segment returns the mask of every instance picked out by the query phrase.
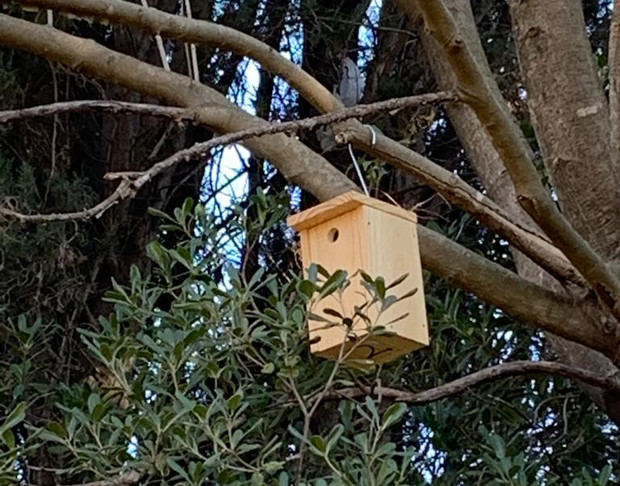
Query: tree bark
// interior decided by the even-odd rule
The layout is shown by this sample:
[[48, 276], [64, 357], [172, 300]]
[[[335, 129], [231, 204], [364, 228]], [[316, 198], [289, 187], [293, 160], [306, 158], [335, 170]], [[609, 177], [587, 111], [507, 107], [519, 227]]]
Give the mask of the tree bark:
[[[497, 202], [512, 216], [513, 220], [535, 231], [536, 225], [518, 203], [515, 190], [500, 156], [481, 123], [471, 108], [462, 104], [455, 104], [447, 107], [448, 113], [452, 122], [473, 166], [487, 189], [491, 198]], [[469, 1], [459, 0], [450, 3], [450, 11], [459, 28], [459, 32], [473, 53], [481, 72], [497, 96], [502, 96], [489, 67], [477, 32]], [[615, 376], [620, 370], [606, 357], [596, 351], [548, 334], [554, 349], [564, 362], [609, 376]], [[439, 46], [429, 33], [423, 31], [422, 36], [430, 63], [441, 89], [454, 89], [456, 81], [453, 71]], [[513, 248], [512, 250], [519, 275], [543, 286], [550, 286], [554, 285], [550, 276], [523, 254]], [[616, 423], [620, 423], [620, 406], [617, 395], [587, 385], [586, 389], [593, 399]], [[415, 10], [405, 10], [415, 18], [417, 14]]]
[[608, 262], [617, 262], [620, 258], [620, 176], [610, 157], [609, 108], [598, 77], [596, 64], [587, 38], [581, 0], [512, 0], [510, 4], [520, 68], [527, 91], [527, 98], [536, 134], [561, 208], [571, 223], [599, 254]]

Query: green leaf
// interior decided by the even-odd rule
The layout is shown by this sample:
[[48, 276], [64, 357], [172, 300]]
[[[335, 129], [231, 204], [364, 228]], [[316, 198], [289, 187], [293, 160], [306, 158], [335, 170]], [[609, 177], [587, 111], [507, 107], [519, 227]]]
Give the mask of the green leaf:
[[284, 466], [285, 462], [283, 461], [270, 461], [266, 463], [265, 463], [263, 467], [268, 474], [274, 474], [278, 471]]
[[184, 202], [181, 210], [184, 218], [192, 214], [192, 209], [194, 205], [194, 203], [193, 198], [189, 197], [187, 197]]
[[325, 454], [327, 449], [327, 445], [325, 441], [321, 436], [317, 435], [313, 435], [310, 439], [310, 442], [316, 453], [318, 450], [319, 455], [323, 455]]
[[263, 486], [265, 483], [263, 474], [262, 474], [258, 472], [254, 472], [251, 477], [251, 484], [254, 486]]
[[316, 290], [316, 287], [314, 283], [310, 280], [302, 280], [298, 285], [298, 291], [302, 294], [309, 298], [313, 295]]
[[406, 404], [402, 403], [393, 403], [384, 413], [382, 419], [382, 427], [387, 428], [393, 424], [400, 421], [404, 415], [407, 410]]
[[240, 390], [227, 400], [227, 404], [231, 411], [234, 411], [238, 409], [242, 402], [243, 398], [243, 392]]
[[170, 468], [178, 474], [184, 479], [189, 482], [191, 482], [191, 480], [189, 476], [183, 467], [180, 466], [176, 460], [169, 456], [167, 458], [167, 463]]
[[0, 438], [9, 449], [13, 449], [15, 446], [15, 437], [13, 433], [10, 429], [6, 429], [8, 430], [4, 430], [2, 434], [0, 434]]
[[336, 424], [332, 429], [329, 434], [327, 438], [326, 451], [328, 452], [337, 442], [341, 436], [344, 430], [344, 426], [341, 424]]
[[365, 403], [366, 407], [371, 414], [373, 419], [378, 419], [378, 412], [375, 403], [371, 397], [367, 396], [365, 398]]
[[374, 284], [377, 292], [377, 294], [380, 299], [385, 299], [386, 289], [385, 281], [383, 277], [377, 277], [375, 280]]
[[278, 486], [289, 486], [289, 476], [287, 472], [286, 471], [282, 471], [279, 476], [278, 481]]
[[417, 293], [418, 289], [416, 288], [414, 288], [414, 289], [398, 297], [398, 301], [400, 301], [404, 300], [413, 296]]
[[599, 475], [598, 480], [598, 484], [601, 486], [605, 486], [609, 481], [611, 476], [612, 470], [611, 466], [609, 464], [602, 468], [602, 469]]
[[89, 412], [92, 416], [92, 414], [95, 408], [100, 402], [100, 397], [99, 395], [95, 393], [91, 393], [89, 397], [87, 403]]
[[341, 313], [334, 309], [330, 308], [325, 308], [324, 310], [323, 308], [323, 313], [331, 316], [336, 317], [340, 319], [343, 319], [344, 316]]
[[171, 260], [168, 254], [166, 249], [157, 241], [153, 241], [146, 247], [148, 257], [156, 263], [160, 268], [165, 270], [169, 268]]
[[346, 280], [347, 276], [347, 272], [343, 270], [338, 270], [332, 274], [322, 286], [320, 290], [320, 294], [321, 298], [323, 298], [330, 295], [343, 285]]
[[148, 212], [150, 215], [174, 222], [174, 219], [164, 212], [158, 209], [152, 207], [148, 207]]
[[406, 280], [409, 275], [408, 273], [405, 274], [399, 277], [389, 284], [387, 287], [388, 290], [393, 288], [397, 286], [403, 282], [405, 280]]
[[266, 363], [262, 368], [261, 372], [264, 374], [271, 374], [275, 371], [275, 367], [274, 363]]
[[21, 402], [16, 405], [14, 409], [5, 417], [3, 422], [0, 426], [0, 434], [4, 436], [4, 432], [11, 429], [23, 421], [25, 417], [25, 413], [27, 408], [27, 402]]

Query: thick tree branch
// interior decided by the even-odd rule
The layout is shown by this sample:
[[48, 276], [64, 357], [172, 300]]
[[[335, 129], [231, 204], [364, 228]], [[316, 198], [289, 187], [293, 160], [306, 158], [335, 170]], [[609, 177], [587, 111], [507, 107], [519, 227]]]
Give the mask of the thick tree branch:
[[328, 398], [354, 398], [359, 396], [376, 395], [415, 405], [420, 405], [463, 393], [468, 389], [500, 378], [540, 373], [566, 377], [608, 390], [613, 393], [620, 394], [620, 378], [603, 376], [589, 371], [555, 362], [544, 362], [516, 361], [490, 367], [431, 389], [415, 393], [389, 388], [361, 386], [335, 390], [330, 393]]
[[[240, 110], [218, 93], [185, 77], [141, 62], [131, 57], [113, 52], [91, 41], [80, 39], [50, 28], [30, 23], [0, 14], [0, 43], [30, 51], [73, 67], [175, 105], [191, 107], [196, 110], [197, 121], [208, 125], [221, 132], [232, 132], [268, 124]], [[586, 301], [575, 302], [527, 282], [500, 266], [464, 248], [439, 234], [420, 226], [419, 234], [422, 262], [429, 270], [478, 295], [481, 299], [515, 314], [530, 323], [572, 339], [618, 360], [618, 338], [602, 332], [600, 322], [591, 316], [596, 315], [590, 302]], [[246, 145], [255, 153], [270, 160], [292, 184], [298, 184], [321, 200], [327, 200], [356, 186], [326, 161], [293, 138], [280, 135], [270, 135], [247, 140]]]
[[471, 214], [488, 227], [508, 239], [510, 243], [527, 255], [539, 265], [561, 281], [569, 281], [583, 286], [583, 279], [562, 253], [543, 237], [526, 227], [517, 223], [496, 203], [472, 187], [455, 174], [442, 168], [428, 159], [385, 136], [377, 134], [374, 141], [368, 130], [351, 124], [337, 135], [344, 141], [349, 142], [371, 155], [386, 161], [392, 165], [415, 174], [420, 180], [431, 187], [448, 200]]
[[[583, 283], [576, 271], [557, 249], [538, 235], [512, 222], [500, 207], [456, 176], [423, 157], [386, 137], [379, 134], [373, 146], [368, 129], [357, 130], [357, 123], [339, 135], [346, 137], [347, 142], [355, 143], [373, 155], [384, 159], [396, 166], [411, 171], [445, 197], [469, 212], [489, 227], [503, 235], [553, 275], [561, 280]], [[303, 120], [263, 126], [221, 136], [179, 152], [145, 171], [128, 173], [108, 174], [105, 179], [123, 178], [132, 180], [131, 186], [125, 182], [109, 197], [94, 207], [79, 212], [29, 215], [20, 213], [8, 208], [0, 208], [0, 215], [16, 218], [23, 222], [40, 222], [82, 220], [100, 216], [117, 202], [128, 197], [133, 197], [142, 186], [168, 168], [178, 163], [195, 159], [207, 154], [214, 147], [245, 140], [254, 136], [278, 133], [292, 133], [367, 115], [436, 102], [456, 100], [452, 93], [438, 93], [387, 100], [367, 105], [359, 105], [333, 113]], [[23, 109], [0, 112], [0, 122], [61, 113], [97, 109], [115, 112], [130, 112], [195, 121], [196, 117], [192, 110], [154, 105], [111, 101], [77, 101], [59, 103]]]
[[620, 9], [616, 8], [613, 11], [609, 37], [609, 57], [608, 61], [609, 73], [609, 85], [610, 139], [611, 165], [615, 173], [620, 172]]
[[[10, 46], [21, 48], [57, 61], [80, 71], [100, 77], [180, 107], [191, 107], [194, 111], [197, 123], [205, 124], [222, 133], [238, 131], [258, 126], [268, 126], [267, 122], [251, 115], [238, 108], [217, 91], [190, 80], [186, 77], [139, 61], [134, 58], [107, 49], [91, 40], [78, 38], [49, 27], [28, 22], [5, 15], [0, 15], [0, 42]], [[289, 181], [295, 185], [301, 180], [305, 180], [306, 189], [320, 199], [327, 199], [357, 187], [322, 157], [292, 138], [281, 134], [247, 140], [247, 147], [256, 154], [274, 162]], [[332, 183], [324, 184], [325, 179]]]
[[[523, 279], [505, 268], [465, 248], [452, 240], [444, 241], [440, 234], [418, 224], [418, 233], [420, 240], [420, 254], [424, 267], [431, 272], [441, 276], [449, 282], [476, 295], [492, 297], [493, 303], [507, 312], [528, 322], [535, 316], [539, 326], [548, 331], [600, 351], [616, 362], [620, 362], [618, 339], [612, 330], [606, 330], [604, 325], [592, 316], [599, 315], [597, 302], [584, 299], [578, 301]], [[581, 317], [576, 319], [572, 313], [578, 310]], [[440, 244], [441, 251], [437, 252]]]
[[[573, 226], [606, 262], [620, 261], [620, 178], [620, 166], [612, 164], [610, 144], [620, 144], [610, 131], [610, 120], [607, 101], [599, 78], [598, 69], [587, 35], [581, 0], [548, 0], [544, 2], [510, 2], [513, 29], [521, 74], [527, 89], [527, 100], [533, 124], [559, 205]], [[609, 62], [610, 76], [610, 101], [615, 102], [614, 81], [618, 68], [614, 63], [613, 41], [616, 36], [612, 27], [610, 46], [612, 50]]]
[[[463, 103], [454, 103], [446, 106], [447, 112], [461, 142], [467, 153], [472, 164], [492, 199], [497, 202], [506, 210], [513, 220], [529, 228], [537, 228], [518, 202], [513, 186], [500, 157], [483, 127], [471, 108]], [[486, 58], [469, 0], [452, 0], [447, 6], [483, 74], [489, 81], [489, 86], [500, 99], [502, 96]], [[576, 366], [607, 376], [614, 374], [619, 370], [610, 360], [596, 351], [547, 333], [548, 338], [554, 350], [565, 364]], [[420, 34], [430, 64], [439, 87], [443, 90], [454, 90], [456, 83], [454, 74], [441, 47], [429, 33], [422, 30]], [[558, 288], [540, 267], [522, 253], [511, 248], [518, 274], [540, 285]], [[620, 423], [620, 402], [605, 390], [581, 383], [587, 392], [593, 399], [616, 423]], [[601, 314], [606, 313], [606, 309], [601, 309]]]
[[431, 1], [401, 0], [401, 4], [409, 12], [415, 13], [417, 5], [423, 16], [426, 26], [442, 47], [457, 79], [459, 97], [472, 108], [488, 132], [510, 175], [517, 192], [519, 202], [533, 219], [575, 266], [592, 286], [599, 297], [612, 311], [620, 319], [620, 281], [602, 259], [570, 224], [542, 186], [532, 160], [532, 154], [519, 128], [508, 111], [504, 100], [497, 97], [488, 85], [488, 81], [481, 72], [469, 48], [460, 36], [453, 18], [441, 0]]
[[[540, 3], [530, 3], [527, 7], [521, 2], [510, 2], [514, 35], [522, 77], [527, 87], [527, 99], [534, 127], [560, 207], [571, 223], [608, 264], [620, 263], [620, 210], [620, 165], [614, 163], [610, 147], [619, 143], [614, 133], [610, 133], [610, 119], [614, 123], [614, 115], [608, 113], [608, 104], [599, 79], [598, 69], [587, 35], [581, 0], [550, 0]], [[612, 24], [610, 39], [610, 102], [616, 103], [614, 88], [618, 67], [614, 66], [616, 55], [613, 44], [617, 36]]]
[[[83, 17], [132, 26], [141, 30], [191, 43], [210, 45], [229, 50], [241, 56], [247, 56], [259, 62], [264, 69], [287, 80], [290, 84], [300, 91], [309, 102], [321, 112], [330, 112], [342, 107], [341, 102], [328, 90], [315, 79], [294, 63], [282, 56], [275, 50], [259, 40], [232, 28], [205, 21], [187, 18], [171, 14], [152, 8], [145, 8], [130, 2], [121, 0], [19, 0], [18, 4], [51, 9]], [[0, 3], [9, 3], [9, 0], [0, 0]]]
[[[185, 19], [152, 9], [143, 9], [127, 2], [115, 0], [99, 0], [87, 3], [79, 0], [23, 0], [19, 3], [43, 7], [50, 6], [76, 15], [89, 16], [130, 25], [155, 33], [161, 32], [175, 38], [216, 45], [230, 49], [241, 55], [247, 55], [260, 62], [275, 74], [281, 75], [306, 98], [322, 111], [330, 111], [341, 106], [338, 101], [310, 76], [262, 42], [237, 31], [206, 22]], [[403, 169], [414, 173], [443, 196], [481, 220], [484, 224], [504, 237], [560, 281], [569, 281], [582, 285], [582, 278], [553, 245], [532, 231], [510, 221], [497, 205], [450, 172], [434, 164], [429, 160], [385, 137], [379, 136], [385, 150], [378, 151], [364, 141], [363, 129], [359, 123], [348, 123], [354, 135], [349, 138], [352, 144]], [[217, 37], [225, 32], [227, 36]]]

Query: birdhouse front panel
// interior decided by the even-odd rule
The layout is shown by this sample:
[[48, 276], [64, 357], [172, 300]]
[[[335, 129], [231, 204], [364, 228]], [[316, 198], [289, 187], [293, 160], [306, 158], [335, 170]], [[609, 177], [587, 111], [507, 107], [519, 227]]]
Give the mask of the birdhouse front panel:
[[[364, 223], [364, 211], [362, 205], [344, 214], [301, 232], [302, 261], [305, 269], [313, 263], [321, 264], [330, 274], [343, 269], [351, 276], [360, 269], [368, 268], [370, 261], [369, 249], [362, 230]], [[343, 293], [336, 292], [312, 304], [312, 313], [332, 321], [338, 320], [332, 315], [325, 313], [325, 309], [334, 310], [346, 318], [351, 318], [355, 308], [361, 306], [367, 300], [359, 276], [352, 278], [350, 285]], [[336, 358], [346, 333], [344, 326], [335, 326], [327, 327], [325, 322], [310, 319], [309, 323], [312, 352], [323, 356]]]
[[[330, 273], [344, 269], [350, 277], [350, 285], [342, 292], [337, 292], [312, 303], [310, 311], [321, 319], [308, 320], [312, 352], [327, 358], [336, 359], [345, 340], [345, 351], [355, 347], [348, 359], [367, 358], [379, 363], [390, 361], [401, 355], [428, 344], [428, 336], [421, 269], [417, 238], [416, 219], [413, 213], [352, 191], [289, 218], [289, 224], [300, 232], [302, 263], [306, 269], [313, 263], [321, 265]], [[416, 290], [415, 294], [382, 310], [379, 302], [371, 304], [372, 294], [365, 286], [360, 271], [365, 272], [372, 280], [382, 276], [386, 286], [406, 275], [405, 279], [396, 287], [386, 291], [387, 297], [384, 302]], [[385, 326], [387, 334], [368, 337], [369, 322], [374, 326]], [[359, 308], [367, 319], [360, 318], [356, 313]]]

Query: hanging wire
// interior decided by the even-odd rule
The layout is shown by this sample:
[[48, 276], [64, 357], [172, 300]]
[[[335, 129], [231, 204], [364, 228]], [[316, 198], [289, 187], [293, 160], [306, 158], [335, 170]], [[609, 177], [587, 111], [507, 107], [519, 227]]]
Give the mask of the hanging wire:
[[[363, 175], [361, 169], [355, 156], [352, 148], [351, 144], [348, 144], [348, 150], [355, 169], [363, 190], [366, 196], [370, 197], [369, 191]], [[372, 126], [366, 125], [371, 133], [371, 146], [375, 147], [376, 141], [376, 133]]]
[[359, 165], [353, 152], [351, 144], [348, 144], [348, 150], [352, 161], [358, 176], [360, 182], [366, 196], [370, 196], [369, 192], [362, 173]]

